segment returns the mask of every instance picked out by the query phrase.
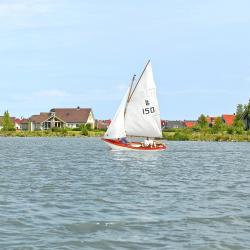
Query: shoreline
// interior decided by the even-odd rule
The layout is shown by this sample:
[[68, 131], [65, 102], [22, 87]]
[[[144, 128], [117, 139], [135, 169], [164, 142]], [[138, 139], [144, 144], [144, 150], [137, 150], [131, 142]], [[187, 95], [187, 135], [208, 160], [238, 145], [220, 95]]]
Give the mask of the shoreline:
[[[184, 133], [183, 131], [176, 131], [174, 132], [163, 132], [163, 136], [162, 140], [173, 141], [204, 141], [213, 142], [211, 141], [220, 142], [250, 142], [250, 135], [248, 131], [243, 134], [234, 134], [222, 133], [222, 132], [214, 134], [209, 133], [195, 132], [188, 132]], [[53, 132], [48, 130], [46, 131], [0, 131], [0, 137], [57, 137], [95, 137], [102, 137], [105, 132], [103, 131], [88, 131], [88, 135], [84, 135], [79, 131], [67, 131]]]
[[81, 131], [66, 131], [54, 132], [46, 130], [42, 131], [22, 131], [18, 130], [20, 131], [0, 131], [0, 137], [100, 137], [104, 135], [104, 132], [102, 131], [88, 131], [88, 135], [83, 135]]

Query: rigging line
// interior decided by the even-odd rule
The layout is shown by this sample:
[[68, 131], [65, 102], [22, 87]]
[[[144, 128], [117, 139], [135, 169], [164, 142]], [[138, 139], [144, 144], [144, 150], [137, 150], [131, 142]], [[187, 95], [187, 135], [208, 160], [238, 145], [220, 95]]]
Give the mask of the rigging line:
[[141, 74], [140, 77], [137, 82], [130, 96], [129, 95], [128, 103], [130, 101], [133, 94], [134, 94], [135, 90], [137, 87], [145, 71], [147, 67], [150, 62], [150, 61], [149, 59]]

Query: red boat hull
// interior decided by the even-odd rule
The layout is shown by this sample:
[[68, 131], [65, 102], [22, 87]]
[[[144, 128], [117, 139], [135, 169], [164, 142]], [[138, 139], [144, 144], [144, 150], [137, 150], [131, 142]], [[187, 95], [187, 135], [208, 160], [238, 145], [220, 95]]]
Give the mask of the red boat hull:
[[154, 146], [150, 147], [151, 146], [147, 147], [143, 146], [143, 144], [139, 142], [135, 142], [123, 143], [116, 139], [108, 139], [102, 138], [103, 141], [113, 149], [116, 150], [129, 150], [146, 151], [161, 151], [166, 150], [166, 145], [164, 144], [156, 144], [155, 148]]

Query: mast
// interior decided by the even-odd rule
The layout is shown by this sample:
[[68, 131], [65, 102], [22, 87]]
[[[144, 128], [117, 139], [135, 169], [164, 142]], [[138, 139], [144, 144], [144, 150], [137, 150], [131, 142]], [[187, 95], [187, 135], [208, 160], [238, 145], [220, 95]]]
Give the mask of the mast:
[[130, 96], [132, 90], [133, 84], [135, 80], [136, 75], [134, 74], [132, 79], [129, 92], [128, 96], [128, 100]]
[[127, 108], [127, 103], [128, 105], [129, 100], [133, 85], [136, 75], [134, 74], [132, 79], [129, 91], [127, 99], [125, 108], [124, 112], [124, 116], [125, 116]]
[[135, 91], [135, 90], [137, 87], [145, 71], [147, 67], [150, 62], [150, 61], [149, 59], [141, 74], [140, 77], [137, 82], [131, 94], [130, 96], [129, 94], [128, 102], [129, 102], [132, 96]]

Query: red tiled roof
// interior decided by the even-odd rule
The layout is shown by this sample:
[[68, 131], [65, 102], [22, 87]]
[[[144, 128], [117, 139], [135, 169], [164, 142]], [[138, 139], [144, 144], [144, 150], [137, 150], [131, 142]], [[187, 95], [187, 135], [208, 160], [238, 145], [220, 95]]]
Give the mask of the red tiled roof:
[[197, 121], [184, 121], [183, 123], [185, 124], [183, 125], [189, 128], [191, 128], [195, 126], [196, 124], [197, 126]]
[[105, 120], [105, 123], [109, 125], [111, 124], [111, 120], [109, 119], [110, 120]]
[[96, 127], [99, 129], [107, 129], [111, 122], [111, 120], [96, 120]]
[[110, 119], [106, 120], [97, 120], [97, 122], [99, 122], [103, 123], [107, 125], [110, 125], [111, 121]]
[[41, 123], [48, 119], [50, 115], [50, 113], [41, 113], [38, 115], [32, 115], [29, 119], [29, 121], [36, 123]]
[[50, 110], [52, 111], [50, 112], [55, 112], [55, 116], [62, 120], [63, 121], [69, 123], [86, 123], [90, 114], [91, 110], [90, 108], [55, 108]]
[[20, 124], [21, 123], [21, 119], [17, 118], [15, 118], [15, 122], [16, 124]]
[[20, 124], [28, 123], [29, 121], [29, 119], [23, 118], [22, 120], [21, 118]]
[[28, 119], [23, 119], [19, 122], [22, 123], [26, 123], [30, 121], [36, 123], [41, 123], [45, 121], [51, 116], [51, 112], [54, 112], [56, 117], [57, 117], [64, 122], [71, 123], [86, 123], [88, 119], [91, 109], [89, 108], [53, 108], [55, 109], [51, 109], [50, 112], [42, 112], [38, 115], [33, 115]]
[[225, 114], [224, 115], [223, 113], [222, 118], [227, 125], [232, 125], [234, 121], [235, 117], [235, 115]]

